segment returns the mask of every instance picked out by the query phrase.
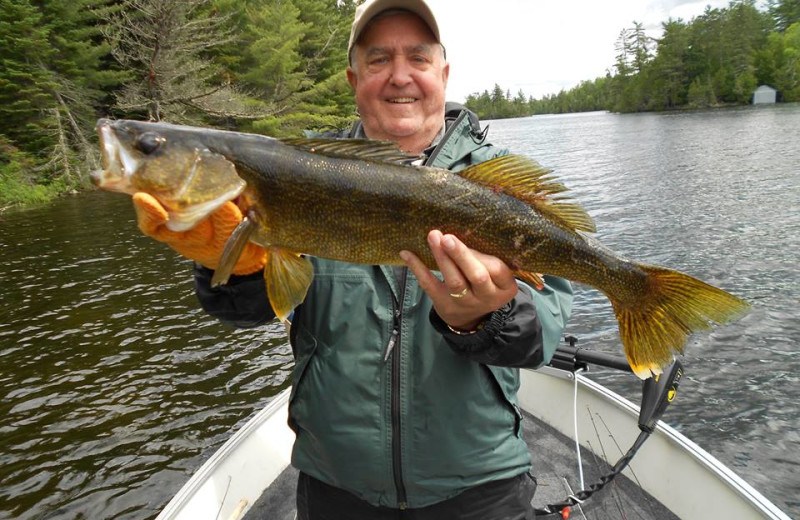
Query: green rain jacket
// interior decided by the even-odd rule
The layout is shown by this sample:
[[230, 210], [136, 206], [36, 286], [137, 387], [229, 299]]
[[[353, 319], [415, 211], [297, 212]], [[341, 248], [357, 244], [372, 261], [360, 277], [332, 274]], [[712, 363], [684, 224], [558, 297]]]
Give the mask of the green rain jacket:
[[[451, 333], [432, 309], [432, 304], [409, 270], [383, 266], [360, 265], [312, 258], [315, 276], [305, 301], [295, 310], [290, 337], [296, 361], [289, 408], [289, 424], [297, 434], [291, 462], [296, 468], [322, 481], [352, 493], [374, 505], [402, 508], [424, 507], [452, 497], [473, 486], [518, 475], [531, 469], [530, 455], [522, 436], [522, 419], [517, 400], [520, 367], [536, 367], [548, 362], [557, 346], [571, 310], [572, 292], [568, 281], [547, 276], [545, 288], [539, 292], [519, 281], [520, 291], [510, 303], [492, 315], [483, 329], [467, 337]], [[211, 270], [196, 268], [197, 291], [204, 309], [225, 322], [239, 326], [254, 326], [272, 317], [260, 274], [236, 278], [220, 289], [209, 288]], [[509, 152], [486, 143], [476, 117], [462, 107], [448, 104], [446, 134], [429, 154], [428, 165], [457, 170]], [[359, 135], [357, 126], [347, 136]]]

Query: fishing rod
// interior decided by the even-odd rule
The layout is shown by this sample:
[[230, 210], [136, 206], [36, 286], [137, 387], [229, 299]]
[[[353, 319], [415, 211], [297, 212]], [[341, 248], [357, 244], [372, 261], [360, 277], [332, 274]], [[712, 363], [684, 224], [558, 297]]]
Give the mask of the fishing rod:
[[[643, 381], [642, 394], [638, 424], [640, 432], [632, 446], [617, 462], [608, 473], [600, 477], [597, 482], [557, 503], [549, 504], [540, 509], [535, 509], [535, 516], [540, 517], [558, 515], [562, 518], [568, 518], [572, 507], [581, 504], [616, 478], [627, 466], [653, 431], [668, 406], [675, 398], [680, 381], [684, 373], [683, 365], [677, 359], [660, 374]], [[633, 373], [625, 358], [599, 352], [595, 352], [576, 347], [577, 339], [573, 336], [566, 336], [565, 340], [570, 346], [558, 346], [549, 366], [574, 373], [580, 370], [587, 370], [590, 364]]]

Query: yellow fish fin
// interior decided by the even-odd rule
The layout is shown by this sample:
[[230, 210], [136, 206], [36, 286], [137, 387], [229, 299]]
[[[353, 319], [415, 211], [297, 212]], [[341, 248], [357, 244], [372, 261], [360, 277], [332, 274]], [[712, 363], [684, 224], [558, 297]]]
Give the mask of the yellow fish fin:
[[619, 326], [620, 337], [629, 363], [636, 375], [643, 379], [661, 373], [661, 369], [672, 362], [675, 353], [682, 353], [689, 336], [692, 332], [709, 329], [712, 323], [722, 324], [738, 318], [751, 307], [748, 303], [722, 290], [680, 272], [658, 267], [639, 265], [647, 275], [644, 289], [635, 301], [623, 303], [610, 298]]
[[313, 268], [310, 260], [297, 253], [280, 248], [270, 247], [267, 261], [264, 271], [267, 293], [272, 307], [278, 318], [285, 322], [294, 308], [303, 302], [313, 278]]
[[521, 200], [533, 208], [541, 215], [568, 230], [573, 231], [595, 232], [596, 228], [593, 220], [584, 209], [574, 202], [570, 202], [571, 198], [564, 195], [556, 195], [569, 190], [552, 174], [552, 170], [544, 168], [534, 161], [526, 157], [518, 155], [505, 155], [478, 164], [456, 173], [463, 178], [496, 191]]

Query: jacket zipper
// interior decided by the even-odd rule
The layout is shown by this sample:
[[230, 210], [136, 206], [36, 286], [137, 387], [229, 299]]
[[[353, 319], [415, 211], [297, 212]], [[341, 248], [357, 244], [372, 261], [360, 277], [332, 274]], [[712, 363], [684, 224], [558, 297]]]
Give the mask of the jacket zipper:
[[[384, 362], [388, 359], [396, 349], [392, 358], [391, 401], [393, 473], [397, 496], [398, 507], [401, 511], [407, 509], [407, 500], [406, 491], [403, 479], [402, 462], [401, 420], [400, 405], [400, 351], [401, 340], [402, 306], [405, 296], [408, 268], [404, 268], [400, 283], [400, 292], [399, 301], [393, 297], [394, 313], [394, 323], [391, 337], [384, 356]], [[448, 141], [454, 130], [467, 114], [463, 111], [440, 141], [438, 145], [424, 163], [428, 165], [432, 164], [444, 144]]]
[[397, 347], [392, 358], [391, 374], [391, 409], [393, 473], [397, 495], [398, 509], [403, 510], [407, 508], [406, 492], [403, 480], [402, 463], [401, 421], [400, 402], [400, 381], [401, 377], [400, 370], [400, 349], [402, 313], [402, 304], [404, 300], [408, 269], [404, 268], [400, 283], [401, 288], [399, 302], [393, 297], [394, 311], [394, 321], [391, 339], [385, 355], [385, 360], [391, 355], [395, 346]]

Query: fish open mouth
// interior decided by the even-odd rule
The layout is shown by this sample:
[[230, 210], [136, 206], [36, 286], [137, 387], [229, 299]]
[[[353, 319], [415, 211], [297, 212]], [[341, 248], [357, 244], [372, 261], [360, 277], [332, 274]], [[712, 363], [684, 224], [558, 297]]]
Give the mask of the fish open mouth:
[[131, 185], [130, 176], [136, 170], [137, 162], [125, 149], [118, 137], [112, 121], [103, 119], [98, 122], [97, 129], [99, 136], [101, 148], [103, 169], [90, 172], [90, 178], [95, 185], [105, 190], [114, 191], [132, 194], [136, 191]]

